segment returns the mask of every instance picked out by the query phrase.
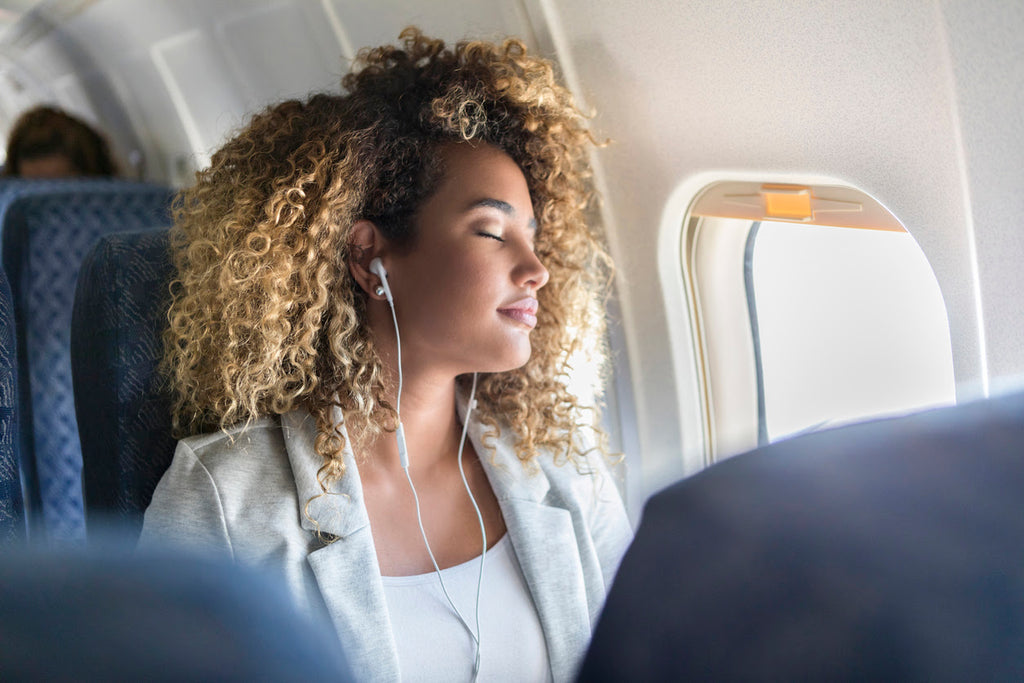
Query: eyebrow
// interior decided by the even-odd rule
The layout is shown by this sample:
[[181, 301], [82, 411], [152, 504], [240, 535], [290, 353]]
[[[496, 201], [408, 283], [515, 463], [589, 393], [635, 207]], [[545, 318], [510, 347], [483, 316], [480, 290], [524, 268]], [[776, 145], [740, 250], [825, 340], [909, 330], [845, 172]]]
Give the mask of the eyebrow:
[[[467, 210], [480, 207], [494, 208], [511, 217], [516, 216], [516, 211], [512, 205], [505, 201], [493, 198], [484, 198], [475, 201], [470, 204]], [[535, 233], [539, 227], [534, 216], [530, 218], [528, 225]]]

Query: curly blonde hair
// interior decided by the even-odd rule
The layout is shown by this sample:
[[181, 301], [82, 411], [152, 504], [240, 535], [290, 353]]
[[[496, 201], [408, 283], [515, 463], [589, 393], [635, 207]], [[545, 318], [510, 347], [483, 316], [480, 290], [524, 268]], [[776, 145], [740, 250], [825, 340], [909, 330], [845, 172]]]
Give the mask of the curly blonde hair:
[[304, 101], [287, 101], [264, 110], [212, 157], [212, 162], [176, 200], [171, 243], [176, 268], [162, 367], [174, 392], [174, 426], [181, 437], [305, 407], [318, 421], [317, 451], [325, 460], [320, 483], [325, 486], [343, 475], [343, 440], [331, 417], [333, 405], [341, 408], [350, 437], [356, 440], [394, 428], [395, 410], [388, 401], [384, 369], [365, 317], [366, 295], [347, 271], [351, 225], [368, 218], [397, 246], [412, 244], [416, 212], [444, 174], [438, 148], [451, 141], [478, 141], [495, 145], [513, 158], [525, 174], [539, 227], [535, 247], [551, 278], [539, 292], [540, 308], [529, 361], [515, 371], [481, 375], [477, 393], [480, 420], [496, 435], [503, 424], [517, 435], [517, 457], [528, 463], [541, 448], [552, 452], [556, 460], [580, 462], [586, 448], [575, 435], [586, 409], [567, 388], [570, 357], [586, 346], [603, 354], [603, 301], [613, 270], [599, 235], [584, 220], [592, 197], [588, 154], [594, 140], [569, 92], [557, 82], [550, 62], [528, 54], [522, 41], [460, 42], [452, 49], [411, 27], [400, 34], [402, 45], [363, 50], [342, 82], [346, 94], [317, 94]]

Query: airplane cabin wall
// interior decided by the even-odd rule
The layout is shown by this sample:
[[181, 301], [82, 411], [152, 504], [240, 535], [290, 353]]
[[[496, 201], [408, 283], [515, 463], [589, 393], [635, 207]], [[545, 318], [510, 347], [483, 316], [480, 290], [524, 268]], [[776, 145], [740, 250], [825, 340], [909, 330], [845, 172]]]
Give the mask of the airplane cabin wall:
[[[549, 11], [558, 12], [562, 63], [570, 61], [587, 103], [596, 108], [598, 131], [615, 139], [601, 157], [615, 255], [623, 275], [619, 291], [633, 374], [644, 490], [701, 467], [699, 393], [681, 289], [679, 234], [687, 203], [705, 184], [719, 179], [814, 180], [823, 177], [862, 189], [886, 205], [915, 237], [934, 269], [949, 315], [958, 401], [986, 394], [990, 379], [1024, 372], [1024, 318], [1018, 313], [1024, 285], [1024, 245], [1020, 228], [1022, 167], [1024, 68], [1024, 13], [1019, 5], [989, 0], [973, 3], [884, 1], [855, 3], [787, 2], [756, 0], [679, 3], [669, 0], [550, 0]], [[683, 462], [674, 456], [683, 444]]]
[[971, 217], [976, 236], [981, 300], [984, 313], [988, 372], [993, 392], [1020, 386], [1024, 377], [1024, 317], [1021, 313], [1021, 296], [1024, 291], [1024, 230], [1021, 225], [1024, 214], [1024, 148], [1024, 3], [993, 0], [966, 2], [942, 0], [958, 100], [959, 136], [963, 158], [963, 180], [971, 207]]

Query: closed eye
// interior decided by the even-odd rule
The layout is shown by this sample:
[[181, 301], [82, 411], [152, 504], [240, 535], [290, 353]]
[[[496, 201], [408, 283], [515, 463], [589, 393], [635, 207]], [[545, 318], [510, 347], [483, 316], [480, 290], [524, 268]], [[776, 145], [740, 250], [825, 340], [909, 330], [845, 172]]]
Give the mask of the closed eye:
[[484, 231], [478, 231], [477, 234], [479, 236], [489, 238], [497, 241], [502, 243], [506, 242], [504, 238], [498, 235]]

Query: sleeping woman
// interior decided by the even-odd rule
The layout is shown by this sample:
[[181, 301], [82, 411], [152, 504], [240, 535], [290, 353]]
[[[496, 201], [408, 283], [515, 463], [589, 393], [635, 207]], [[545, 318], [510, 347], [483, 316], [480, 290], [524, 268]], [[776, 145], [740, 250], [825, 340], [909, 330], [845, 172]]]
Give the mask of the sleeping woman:
[[278, 573], [301, 606], [328, 614], [357, 677], [369, 680], [571, 680], [631, 533], [593, 412], [567, 388], [573, 355], [604, 348], [603, 300], [613, 268], [599, 235], [585, 219], [591, 197], [588, 157], [594, 138], [548, 62], [527, 53], [521, 42], [461, 42], [452, 48], [407, 28], [400, 44], [363, 51], [343, 82], [344, 92], [285, 102], [261, 113], [219, 151], [177, 202], [172, 244], [176, 272], [163, 367], [175, 393], [175, 424], [183, 437], [146, 513], [142, 544], [196, 543]]

